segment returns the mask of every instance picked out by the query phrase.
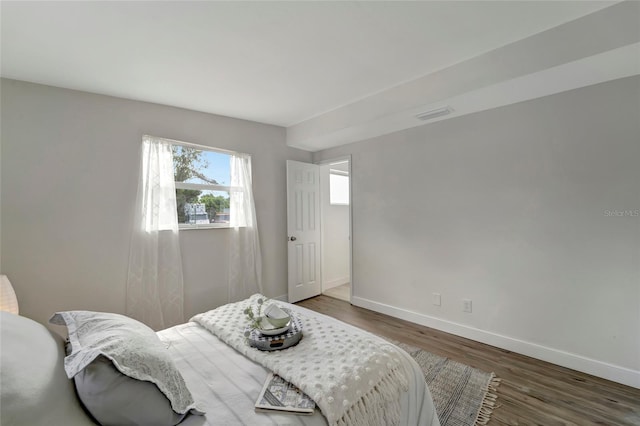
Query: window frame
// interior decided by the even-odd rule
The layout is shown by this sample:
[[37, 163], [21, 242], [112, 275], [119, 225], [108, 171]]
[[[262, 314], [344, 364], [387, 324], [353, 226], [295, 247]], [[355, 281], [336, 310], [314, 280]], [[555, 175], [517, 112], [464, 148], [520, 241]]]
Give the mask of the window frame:
[[[175, 189], [201, 190], [202, 191], [208, 190], [213, 191], [223, 191], [228, 193], [230, 198], [233, 186], [229, 185], [191, 183], [183, 182], [177, 182], [174, 177], [174, 183]], [[236, 155], [241, 153], [233, 151], [196, 144], [175, 140], [165, 139], [173, 146], [177, 146], [212, 152], [231, 156]], [[228, 223], [217, 223], [202, 224], [198, 224], [178, 223], [179, 230], [210, 229], [227, 229], [233, 227]]]
[[[350, 183], [350, 173], [347, 171], [340, 170], [329, 168], [329, 205], [334, 206], [350, 206], [350, 190], [351, 192]], [[345, 203], [331, 202], [332, 189], [331, 180], [331, 175], [343, 177], [347, 179], [346, 183], [347, 193], [347, 200]]]

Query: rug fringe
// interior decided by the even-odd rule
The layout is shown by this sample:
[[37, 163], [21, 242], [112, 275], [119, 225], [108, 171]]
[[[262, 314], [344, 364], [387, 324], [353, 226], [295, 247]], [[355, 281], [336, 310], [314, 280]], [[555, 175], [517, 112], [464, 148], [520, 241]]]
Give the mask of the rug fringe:
[[497, 378], [494, 373], [491, 373], [490, 379], [484, 391], [485, 393], [482, 403], [474, 424], [476, 426], [483, 426], [487, 425], [496, 406], [497, 397], [497, 387], [500, 385], [501, 379]]

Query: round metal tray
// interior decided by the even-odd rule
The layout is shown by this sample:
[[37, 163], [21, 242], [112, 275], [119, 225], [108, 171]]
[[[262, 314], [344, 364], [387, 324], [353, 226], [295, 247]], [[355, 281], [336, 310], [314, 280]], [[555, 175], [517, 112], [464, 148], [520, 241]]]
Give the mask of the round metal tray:
[[303, 335], [302, 330], [302, 323], [297, 317], [292, 316], [289, 329], [284, 333], [277, 335], [264, 335], [258, 329], [251, 330], [247, 339], [250, 346], [254, 347], [260, 350], [269, 351], [285, 349], [295, 345], [301, 340]]

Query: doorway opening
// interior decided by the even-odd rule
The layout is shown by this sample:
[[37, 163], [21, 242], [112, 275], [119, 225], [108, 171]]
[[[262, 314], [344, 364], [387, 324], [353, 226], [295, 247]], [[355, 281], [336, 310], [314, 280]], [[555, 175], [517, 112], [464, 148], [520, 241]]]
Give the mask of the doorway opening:
[[350, 302], [352, 293], [351, 264], [351, 169], [350, 158], [346, 157], [325, 162], [319, 164], [320, 175], [321, 255], [322, 281], [321, 290], [322, 294], [345, 301]]

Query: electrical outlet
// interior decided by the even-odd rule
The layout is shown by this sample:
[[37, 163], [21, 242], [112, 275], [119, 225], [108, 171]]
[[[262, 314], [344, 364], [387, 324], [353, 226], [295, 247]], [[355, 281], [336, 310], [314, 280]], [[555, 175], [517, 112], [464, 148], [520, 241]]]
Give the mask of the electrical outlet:
[[433, 293], [433, 305], [437, 306], [441, 306], [441, 294], [439, 293]]
[[473, 312], [472, 311], [472, 300], [470, 299], [463, 299], [463, 311], [469, 313]]

